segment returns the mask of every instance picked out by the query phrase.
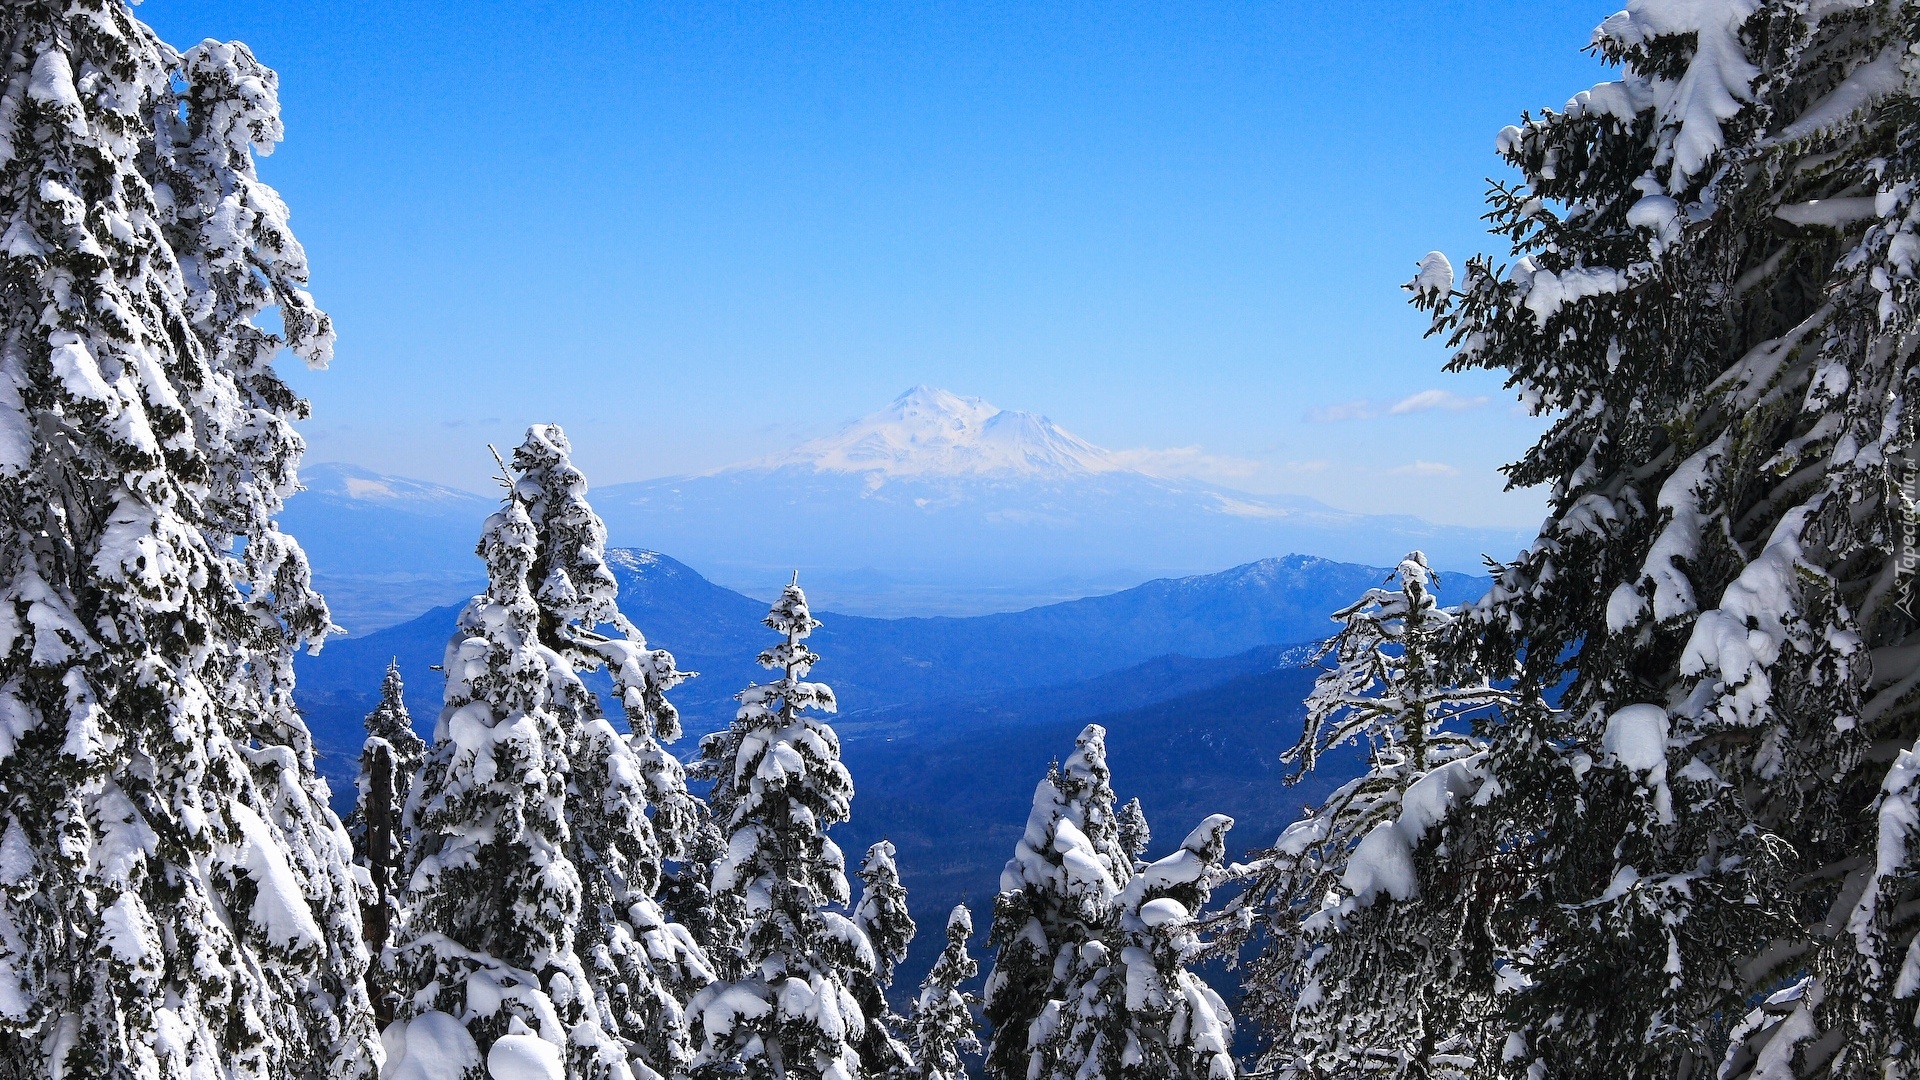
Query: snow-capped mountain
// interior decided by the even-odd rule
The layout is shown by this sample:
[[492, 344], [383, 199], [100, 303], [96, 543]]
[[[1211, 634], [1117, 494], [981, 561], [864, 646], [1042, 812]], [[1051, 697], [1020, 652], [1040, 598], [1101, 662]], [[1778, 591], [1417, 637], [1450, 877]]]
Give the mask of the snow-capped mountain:
[[[1442, 568], [1478, 571], [1481, 554], [1511, 555], [1526, 539], [1511, 531], [1437, 526], [1412, 517], [1363, 515], [1298, 496], [1257, 496], [1200, 482], [1152, 476], [1042, 417], [928, 387], [917, 387], [833, 435], [709, 473], [593, 488], [591, 498], [615, 544], [671, 551], [726, 586], [765, 597], [798, 568], [819, 604], [862, 615], [967, 615], [1014, 610], [1128, 588], [1150, 579], [1201, 574], [1292, 553], [1388, 566], [1417, 547]], [[484, 577], [473, 546], [496, 498], [336, 463], [303, 469], [307, 490], [290, 501], [282, 522], [305, 545], [339, 622], [357, 635], [471, 595]]]
[[1156, 576], [1202, 573], [1291, 552], [1389, 566], [1411, 549], [1423, 549], [1441, 567], [1478, 569], [1483, 554], [1510, 556], [1525, 540], [1516, 531], [1438, 526], [1411, 517], [1362, 515], [1298, 496], [1257, 496], [1200, 482], [1153, 477], [1042, 417], [922, 385], [828, 437], [700, 475], [596, 488], [593, 503], [607, 520], [612, 542], [674, 551], [728, 586], [763, 594], [797, 567], [824, 603], [862, 614], [966, 614], [1009, 609], [1125, 587]]
[[1080, 476], [1125, 471], [1109, 452], [1059, 428], [1043, 415], [1000, 409], [984, 400], [922, 385], [908, 391], [881, 410], [856, 421], [838, 433], [724, 471], [802, 466], [828, 472], [855, 473], [874, 478], [1019, 476], [1024, 477]]

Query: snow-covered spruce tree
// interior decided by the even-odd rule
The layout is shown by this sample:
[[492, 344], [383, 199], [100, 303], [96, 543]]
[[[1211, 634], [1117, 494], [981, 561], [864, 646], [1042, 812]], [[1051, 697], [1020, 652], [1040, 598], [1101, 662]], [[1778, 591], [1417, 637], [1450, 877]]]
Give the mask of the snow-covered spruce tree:
[[974, 930], [970, 910], [962, 903], [951, 911], [946, 928], [947, 944], [922, 983], [907, 1022], [907, 1035], [914, 1064], [914, 1080], [964, 1080], [967, 1074], [963, 1055], [977, 1055], [980, 1051], [973, 1011], [976, 999], [959, 989], [978, 974], [978, 965], [967, 952], [967, 944]]
[[1010, 1080], [1072, 1080], [1079, 1077], [1232, 1077], [1232, 1018], [1221, 999], [1186, 969], [1203, 951], [1195, 927], [1211, 888], [1221, 874], [1229, 818], [1212, 816], [1191, 834], [1178, 852], [1156, 863], [1136, 863], [1128, 839], [1144, 848], [1145, 821], [1132, 801], [1124, 817], [1116, 814], [1105, 754], [1104, 728], [1090, 724], [1077, 739], [1076, 752], [1039, 784], [1025, 832], [1003, 873], [989, 944], [999, 950], [986, 989], [986, 1014], [995, 1031], [986, 1058], [989, 1075]]
[[818, 658], [803, 641], [817, 626], [795, 577], [772, 607], [764, 623], [785, 639], [757, 659], [782, 677], [741, 692], [739, 714], [727, 730], [703, 738], [699, 775], [713, 782], [708, 803], [727, 838], [726, 851], [713, 865], [712, 893], [737, 902], [743, 923], [732, 955], [713, 957], [724, 979], [698, 994], [690, 1007], [701, 1042], [691, 1073], [696, 1077], [746, 1076], [761, 1080], [784, 1077], [848, 1080], [867, 1075], [858, 1053], [868, 1026], [851, 986], [877, 969], [876, 957], [866, 935], [853, 920], [828, 908], [849, 902], [843, 855], [825, 831], [848, 817], [854, 786], [840, 759], [837, 734], [808, 710], [831, 712], [837, 707], [830, 687], [804, 680]]
[[1233, 821], [1215, 814], [1194, 830], [1173, 855], [1140, 868], [1115, 901], [1116, 920], [1109, 934], [1082, 943], [1077, 950], [1062, 950], [1066, 979], [1063, 997], [1048, 1003], [1029, 1031], [1033, 1052], [1027, 1075], [1048, 1080], [1072, 1080], [1094, 1076], [1115, 1079], [1231, 1080], [1237, 1073], [1231, 1055], [1234, 1021], [1222, 998], [1187, 968], [1203, 951], [1195, 920], [1214, 885], [1224, 874], [1225, 836]]
[[558, 425], [534, 425], [513, 456], [516, 494], [525, 501], [537, 538], [530, 580], [540, 582], [541, 640], [580, 672], [606, 666], [629, 732], [621, 734], [601, 713], [599, 700], [577, 677], [563, 684], [574, 724], [566, 814], [569, 826], [568, 856], [581, 876], [584, 914], [575, 941], [596, 999], [620, 1038], [639, 1048], [639, 1058], [662, 1075], [679, 1071], [692, 1055], [685, 1003], [714, 977], [689, 930], [669, 920], [655, 898], [662, 882], [661, 857], [683, 858], [705, 810], [686, 790], [683, 768], [660, 744], [680, 736], [677, 711], [664, 695], [690, 675], [678, 670], [671, 653], [649, 648], [642, 634], [617, 608], [617, 583], [606, 562], [604, 524], [586, 500], [586, 478], [570, 461], [571, 446]]
[[[6, 4], [1, 10], [0, 205], [8, 241], [0, 255], [0, 620], [0, 1077], [368, 1076], [376, 1061], [350, 844], [315, 773], [310, 737], [290, 703], [292, 650], [319, 643], [331, 626], [298, 546], [272, 523], [295, 479], [302, 443], [291, 426], [306, 410], [271, 367], [283, 345], [316, 366], [330, 358], [332, 329], [304, 290], [307, 268], [279, 197], [257, 179], [252, 158], [280, 139], [275, 77], [242, 46], [210, 42], [177, 55], [116, 0]], [[281, 335], [254, 323], [265, 308], [278, 307]]]
[[[353, 842], [356, 862], [367, 869], [373, 889], [363, 908], [364, 935], [370, 952], [377, 956], [387, 942], [399, 902], [399, 871], [407, 864], [402, 816], [414, 777], [425, 758], [426, 743], [411, 729], [411, 718], [404, 702], [404, 686], [396, 659], [390, 663], [383, 681], [380, 704], [365, 718], [366, 739], [361, 753], [357, 802], [345, 823]], [[370, 987], [377, 1012], [384, 1017], [389, 1008], [377, 986], [378, 970], [370, 970]]]
[[[604, 564], [604, 529], [584, 501], [585, 481], [570, 464], [563, 432], [536, 425], [517, 451], [507, 506], [489, 520], [481, 551], [489, 566], [490, 591], [468, 603], [447, 653], [448, 699], [408, 817], [416, 838], [406, 922], [388, 958], [397, 983], [414, 991], [402, 1012], [408, 1028], [443, 1012], [464, 1020], [477, 1056], [537, 1054], [564, 1060], [570, 1076], [643, 1077], [675, 1072], [690, 1056], [683, 1000], [711, 977], [688, 932], [665, 919], [651, 894], [660, 881], [659, 853], [647, 813], [647, 769], [578, 676], [581, 668], [607, 663], [638, 741], [651, 745], [664, 690], [680, 679], [669, 655], [652, 653], [614, 608], [614, 583]], [[617, 639], [597, 632], [606, 623], [623, 632]]]
[[1263, 946], [1246, 979], [1246, 1010], [1268, 1033], [1267, 1067], [1314, 1076], [1358, 1072], [1418, 1076], [1464, 1075], [1488, 1052], [1477, 1027], [1491, 1005], [1491, 953], [1481, 914], [1458, 893], [1459, 867], [1497, 857], [1451, 839], [1446, 822], [1450, 810], [1475, 796], [1484, 780], [1484, 741], [1467, 730], [1470, 716], [1508, 699], [1481, 679], [1458, 685], [1440, 657], [1458, 617], [1437, 605], [1433, 575], [1419, 551], [1404, 558], [1388, 582], [1332, 616], [1343, 628], [1325, 643], [1316, 659], [1329, 662], [1308, 698], [1301, 741], [1286, 757], [1303, 773], [1334, 747], [1362, 740], [1370, 750], [1368, 769], [1288, 828], [1275, 848], [1242, 870], [1251, 880], [1220, 922], [1228, 928], [1214, 948], [1232, 956], [1257, 922]]
[[1920, 648], [1915, 647], [1914, 353], [1920, 230], [1914, 3], [1639, 0], [1600, 26], [1594, 45], [1623, 75], [1501, 134], [1498, 148], [1522, 179], [1492, 191], [1493, 221], [1515, 250], [1511, 267], [1476, 257], [1457, 282], [1443, 257], [1429, 255], [1412, 287], [1454, 348], [1453, 368], [1496, 367], [1553, 425], [1507, 475], [1518, 485], [1548, 484], [1552, 513], [1536, 543], [1505, 567], [1459, 637], [1475, 667], [1514, 683], [1521, 706], [1490, 725], [1480, 794], [1448, 821], [1448, 844], [1501, 854], [1505, 878], [1467, 872], [1453, 895], [1423, 894], [1423, 905], [1472, 896], [1510, 952], [1502, 959], [1504, 1068], [1517, 1075], [1911, 1075], [1915, 1058], [1914, 900], [1909, 784], [1897, 753], [1920, 736]]
[[1136, 796], [1123, 803], [1116, 812], [1116, 822], [1121, 846], [1133, 859], [1136, 870], [1141, 864], [1140, 859], [1149, 848], [1151, 841], [1151, 831], [1142, 806]]
[[886, 997], [896, 967], [904, 958], [917, 929], [908, 911], [907, 892], [899, 879], [893, 843], [883, 839], [870, 846], [857, 873], [862, 883], [861, 899], [854, 911], [853, 920], [867, 938], [876, 960], [871, 971], [853, 974], [852, 989], [866, 1022], [866, 1033], [857, 1050], [864, 1069], [869, 1077], [910, 1077], [913, 1061], [910, 1050], [897, 1034], [905, 1021], [890, 1010]]
[[1013, 856], [1003, 869], [988, 944], [998, 952], [984, 994], [985, 1015], [993, 1030], [985, 1062], [990, 1077], [1026, 1080], [1033, 1054], [1032, 1028], [1051, 1003], [1065, 998], [1069, 967], [1081, 946], [1113, 933], [1117, 917], [1115, 901], [1132, 874], [1133, 858], [1121, 841], [1104, 744], [1105, 728], [1092, 723], [1077, 738], [1075, 752], [1037, 785], [1028, 824]]

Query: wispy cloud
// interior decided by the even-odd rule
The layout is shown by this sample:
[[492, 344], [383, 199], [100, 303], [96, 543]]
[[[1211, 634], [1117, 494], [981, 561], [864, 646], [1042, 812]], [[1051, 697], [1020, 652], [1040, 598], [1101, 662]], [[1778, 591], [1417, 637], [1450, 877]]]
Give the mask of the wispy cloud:
[[1305, 418], [1312, 423], [1331, 423], [1372, 420], [1384, 416], [1396, 416], [1428, 411], [1460, 412], [1484, 407], [1490, 402], [1486, 396], [1466, 396], [1442, 389], [1427, 389], [1387, 403], [1362, 399], [1311, 408]]
[[1286, 472], [1300, 474], [1313, 474], [1324, 472], [1332, 463], [1326, 459], [1310, 459], [1312, 460], [1286, 462], [1282, 467]]
[[1365, 400], [1356, 400], [1331, 405], [1312, 408], [1307, 412], [1306, 417], [1312, 423], [1334, 423], [1346, 421], [1371, 419], [1378, 415], [1378, 411], [1373, 403]]
[[1453, 476], [1461, 474], [1459, 469], [1446, 463], [1417, 460], [1415, 462], [1388, 470], [1390, 475], [1434, 477], [1439, 476]]
[[1429, 389], [1412, 394], [1394, 403], [1387, 411], [1392, 415], [1401, 415], [1430, 410], [1463, 411], [1484, 407], [1490, 400], [1484, 396], [1465, 397], [1443, 389]]
[[1262, 470], [1264, 464], [1257, 460], [1209, 453], [1198, 445], [1163, 449], [1143, 448], [1112, 451], [1110, 455], [1114, 461], [1126, 467], [1160, 477], [1217, 480], [1243, 480], [1253, 477]]

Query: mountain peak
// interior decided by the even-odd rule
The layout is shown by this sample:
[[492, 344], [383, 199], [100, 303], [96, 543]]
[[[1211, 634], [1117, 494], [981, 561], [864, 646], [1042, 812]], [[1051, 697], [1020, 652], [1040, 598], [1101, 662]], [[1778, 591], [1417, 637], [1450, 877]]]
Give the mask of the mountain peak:
[[745, 464], [745, 468], [811, 467], [817, 471], [864, 474], [878, 482], [894, 477], [1009, 475], [1033, 478], [1080, 476], [1124, 470], [1109, 452], [1059, 428], [1042, 415], [1002, 409], [982, 399], [957, 395], [947, 390], [922, 385], [911, 388], [883, 408], [856, 421], [834, 435], [809, 441], [790, 450]]

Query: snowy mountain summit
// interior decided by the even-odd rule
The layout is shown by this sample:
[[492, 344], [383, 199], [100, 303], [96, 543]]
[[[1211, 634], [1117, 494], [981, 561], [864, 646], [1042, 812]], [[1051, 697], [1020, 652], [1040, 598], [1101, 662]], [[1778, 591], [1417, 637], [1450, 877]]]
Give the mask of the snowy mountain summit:
[[850, 424], [840, 432], [723, 471], [809, 466], [817, 471], [866, 475], [871, 485], [896, 477], [1079, 477], [1126, 470], [1110, 452], [1061, 429], [1043, 415], [999, 408], [977, 397], [963, 397], [946, 390], [921, 385], [908, 390], [885, 407]]

